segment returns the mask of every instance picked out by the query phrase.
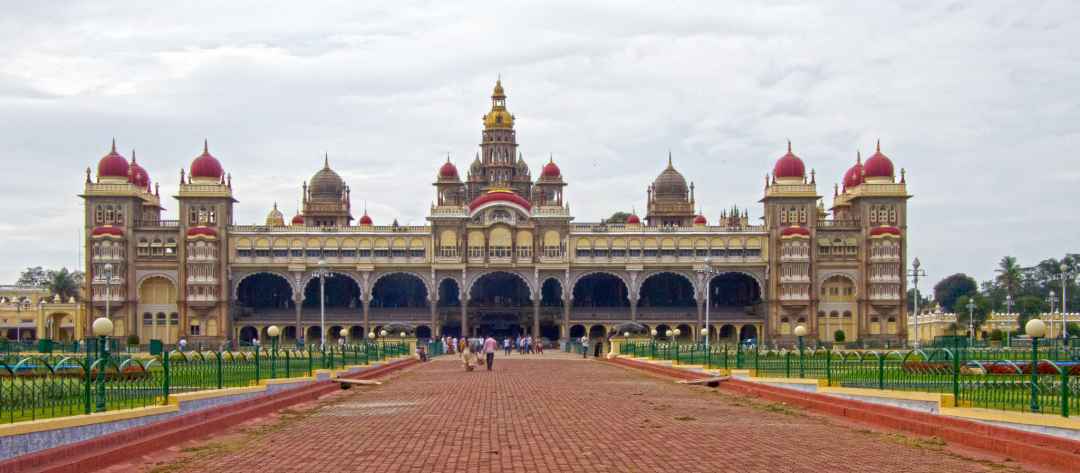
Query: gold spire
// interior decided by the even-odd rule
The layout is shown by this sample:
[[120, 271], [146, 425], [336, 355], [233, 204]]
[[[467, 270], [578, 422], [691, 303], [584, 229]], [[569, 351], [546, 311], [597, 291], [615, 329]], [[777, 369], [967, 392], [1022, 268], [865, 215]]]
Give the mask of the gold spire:
[[496, 83], [491, 97], [492, 101], [492, 107], [490, 112], [486, 114], [483, 118], [485, 129], [513, 129], [514, 116], [506, 110], [506, 97], [500, 78]]

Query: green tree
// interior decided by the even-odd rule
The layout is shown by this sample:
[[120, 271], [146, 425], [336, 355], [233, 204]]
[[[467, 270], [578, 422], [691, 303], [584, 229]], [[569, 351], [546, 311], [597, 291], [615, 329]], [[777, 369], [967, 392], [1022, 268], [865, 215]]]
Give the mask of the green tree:
[[[980, 327], [984, 324], [991, 310], [990, 303], [988, 299], [977, 294], [960, 296], [955, 302], [955, 312], [957, 316], [957, 320], [961, 330], [966, 333], [969, 325], [969, 312], [975, 329], [977, 333]], [[970, 311], [967, 307], [969, 300], [974, 302], [974, 307]]]
[[21, 273], [19, 278], [16, 283], [17, 286], [26, 287], [42, 287], [47, 277], [46, 271], [40, 265], [35, 267], [28, 267]]
[[631, 214], [623, 211], [619, 211], [612, 214], [609, 218], [605, 219], [603, 223], [614, 224], [625, 224], [627, 220]]
[[[925, 291], [919, 290], [919, 311], [930, 310], [930, 300]], [[913, 288], [907, 290], [907, 307], [909, 311], [914, 311], [915, 291]]]
[[1005, 256], [999, 262], [998, 267], [995, 271], [997, 275], [994, 281], [1009, 294], [1015, 297], [1020, 286], [1023, 275], [1023, 270], [1019, 265], [1016, 258], [1012, 256]]
[[50, 270], [46, 272], [46, 277], [42, 286], [49, 290], [51, 295], [58, 295], [65, 302], [72, 298], [79, 299], [79, 289], [83, 282], [83, 273], [79, 271], [70, 272], [66, 267], [59, 270]]
[[935, 299], [946, 312], [956, 312], [954, 305], [959, 297], [967, 295], [977, 294], [977, 288], [976, 281], [968, 275], [961, 273], [957, 273], [943, 279], [934, 286], [934, 295]]

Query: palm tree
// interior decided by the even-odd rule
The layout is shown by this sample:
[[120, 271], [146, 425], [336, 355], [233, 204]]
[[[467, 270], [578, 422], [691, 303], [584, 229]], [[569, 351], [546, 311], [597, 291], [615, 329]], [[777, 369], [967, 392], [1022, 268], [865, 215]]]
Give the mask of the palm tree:
[[81, 272], [69, 272], [66, 267], [55, 271], [49, 271], [43, 284], [45, 288], [49, 290], [52, 295], [58, 295], [65, 302], [74, 296], [77, 300], [79, 296], [79, 291], [82, 281]]
[[996, 278], [996, 282], [1005, 289], [1007, 294], [1011, 295], [1016, 294], [1016, 290], [1020, 286], [1023, 270], [1017, 262], [1016, 257], [1010, 256], [1004, 256], [999, 263], [999, 268], [994, 271], [998, 274]]

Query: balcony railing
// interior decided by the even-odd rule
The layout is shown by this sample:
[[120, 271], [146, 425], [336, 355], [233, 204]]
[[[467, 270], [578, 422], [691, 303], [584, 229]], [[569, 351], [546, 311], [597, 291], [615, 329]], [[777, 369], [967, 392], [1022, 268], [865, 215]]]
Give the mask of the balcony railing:
[[180, 227], [180, 220], [135, 220], [134, 227], [140, 229], [175, 229]]
[[690, 226], [686, 227], [670, 226], [632, 226], [624, 224], [584, 223], [573, 223], [571, 227], [571, 233], [691, 233], [698, 232], [721, 233], [766, 233], [765, 227], [760, 225], [734, 226], [714, 226], [696, 227]]
[[233, 225], [228, 228], [231, 233], [345, 233], [349, 234], [360, 233], [397, 233], [420, 234], [430, 234], [432, 228], [428, 226], [398, 226], [386, 225], [365, 227], [355, 226], [277, 226], [255, 225]]

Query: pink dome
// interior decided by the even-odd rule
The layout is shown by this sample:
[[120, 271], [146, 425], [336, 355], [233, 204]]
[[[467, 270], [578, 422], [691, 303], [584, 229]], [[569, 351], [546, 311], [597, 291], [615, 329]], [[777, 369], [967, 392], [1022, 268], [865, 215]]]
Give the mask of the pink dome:
[[517, 205], [531, 212], [531, 205], [528, 200], [509, 190], [493, 190], [480, 196], [473, 200], [469, 205], [470, 212], [474, 211], [478, 208], [485, 204], [493, 202], [503, 202]]
[[706, 225], [707, 223], [707, 218], [702, 215], [698, 215], [694, 218], [693, 223], [696, 225]]
[[373, 225], [373, 221], [371, 217], [365, 212], [361, 217], [359, 220], [359, 224], [362, 225]]
[[204, 140], [204, 150], [202, 154], [194, 159], [191, 165], [190, 177], [194, 178], [211, 179], [220, 180], [225, 173], [219, 161], [208, 152], [208, 144]]
[[846, 171], [843, 177], [843, 185], [845, 190], [848, 189], [853, 188], [863, 183], [863, 177], [864, 167], [861, 161], [861, 156], [857, 156], [857, 162], [853, 166]]
[[439, 173], [439, 178], [446, 178], [451, 179], [458, 178], [458, 172], [456, 167], [450, 162], [448, 157], [447, 162], [443, 164], [440, 168]]
[[129, 168], [128, 161], [116, 151], [115, 140], [113, 140], [111, 151], [99, 161], [97, 173], [98, 178], [107, 177], [112, 177], [129, 178]]
[[293, 225], [300, 226], [304, 225], [305, 221], [304, 217], [300, 214], [298, 212], [291, 220], [291, 224]]
[[542, 169], [541, 177], [546, 178], [556, 179], [561, 178], [561, 171], [559, 167], [550, 159], [549, 163], [545, 164]]
[[136, 162], [135, 156], [133, 150], [133, 155], [129, 169], [129, 182], [142, 189], [146, 189], [149, 187], [150, 179], [147, 171]]
[[890, 179], [894, 177], [894, 166], [890, 159], [880, 152], [880, 142], [878, 142], [875, 153], [867, 160], [864, 166], [864, 175], [869, 178], [872, 177], [886, 177]]
[[773, 174], [775, 179], [793, 178], [797, 178], [801, 179], [805, 177], [805, 166], [802, 160], [792, 153], [790, 141], [788, 143], [788, 152], [777, 160], [774, 166]]
[[626, 223], [629, 224], [640, 224], [641, 222], [639, 217], [635, 214], [631, 214], [627, 219]]

